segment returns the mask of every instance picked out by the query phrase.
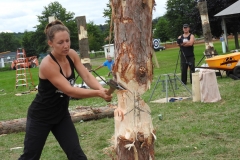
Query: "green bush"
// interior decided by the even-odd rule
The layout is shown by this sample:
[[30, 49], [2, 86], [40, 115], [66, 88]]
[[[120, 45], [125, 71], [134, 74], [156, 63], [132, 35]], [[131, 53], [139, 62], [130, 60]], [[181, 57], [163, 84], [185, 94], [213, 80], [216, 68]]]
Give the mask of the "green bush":
[[12, 69], [9, 67], [2, 67], [4, 68], [0, 68], [0, 72], [4, 71], [8, 71]]
[[101, 51], [96, 51], [98, 52], [90, 53], [90, 57], [91, 59], [96, 58], [104, 57], [105, 56], [105, 52]]
[[5, 71], [13, 70], [10, 68], [11, 64], [10, 63], [6, 63], [5, 66], [5, 67], [0, 68], [0, 72]]

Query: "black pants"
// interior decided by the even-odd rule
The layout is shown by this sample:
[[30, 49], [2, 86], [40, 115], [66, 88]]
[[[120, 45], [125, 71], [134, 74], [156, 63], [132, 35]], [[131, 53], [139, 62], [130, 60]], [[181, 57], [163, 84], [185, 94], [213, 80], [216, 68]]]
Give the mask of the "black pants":
[[27, 120], [26, 129], [26, 133], [24, 143], [24, 152], [19, 159], [20, 160], [39, 160], [41, 155], [41, 153], [47, 138], [50, 132], [51, 131], [55, 137], [66, 154], [69, 160], [87, 160], [87, 159], [80, 146], [78, 136], [75, 127], [72, 122], [70, 116], [63, 118], [58, 124], [48, 124], [44, 122], [40, 122], [35, 120], [28, 117]]
[[187, 84], [187, 73], [189, 67], [190, 71], [189, 73], [190, 75], [190, 83], [192, 83], [192, 73], [195, 73], [195, 60], [194, 56], [188, 57], [184, 57], [182, 53], [181, 56], [181, 81], [185, 84]]

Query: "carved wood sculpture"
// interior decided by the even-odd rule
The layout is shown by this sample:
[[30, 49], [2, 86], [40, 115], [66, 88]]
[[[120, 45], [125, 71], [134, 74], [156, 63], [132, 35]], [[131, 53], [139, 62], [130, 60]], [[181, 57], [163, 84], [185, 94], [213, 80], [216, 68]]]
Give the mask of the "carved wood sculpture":
[[[113, 70], [114, 79], [129, 90], [121, 90], [117, 91], [118, 103], [118, 107], [115, 111], [115, 124], [114, 147], [116, 155], [115, 159], [120, 160], [150, 160], [154, 159], [154, 145], [155, 133], [152, 122], [150, 107], [141, 99], [141, 95], [147, 91], [151, 84], [153, 74], [152, 53], [152, 11], [155, 4], [155, 0], [112, 0], [111, 3], [114, 26], [115, 50], [115, 62]], [[122, 113], [124, 117], [122, 120]]]
[[206, 58], [211, 57], [217, 54], [216, 49], [215, 51], [214, 46], [213, 44], [211, 30], [209, 22], [208, 11], [207, 4], [206, 0], [199, 0], [198, 3], [198, 7], [201, 18], [202, 23], [202, 27], [203, 33], [205, 44], [205, 55], [211, 55], [209, 56], [205, 56], [208, 57]]

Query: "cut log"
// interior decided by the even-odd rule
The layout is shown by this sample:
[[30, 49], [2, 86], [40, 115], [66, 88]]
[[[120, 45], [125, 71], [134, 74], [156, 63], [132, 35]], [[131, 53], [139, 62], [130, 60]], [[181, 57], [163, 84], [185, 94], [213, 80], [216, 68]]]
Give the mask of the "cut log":
[[78, 28], [79, 46], [80, 55], [82, 64], [89, 70], [91, 70], [90, 60], [89, 49], [89, 44], [88, 39], [87, 28], [86, 17], [84, 16], [78, 16], [80, 17], [76, 17], [77, 27]]
[[116, 107], [112, 106], [108, 107], [101, 107], [97, 108], [87, 107], [77, 107], [76, 110], [70, 112], [72, 120], [74, 123], [82, 120], [86, 121], [88, 120], [99, 119], [109, 117], [113, 117], [114, 113], [114, 111]]
[[[105, 107], [94, 108], [90, 107], [77, 107], [76, 110], [70, 111], [71, 118], [74, 123], [76, 122], [80, 122], [81, 120], [86, 121], [95, 119], [99, 119], [107, 117], [113, 117], [114, 113], [114, 111], [116, 107], [112, 106], [110, 106]], [[6, 121], [1, 121], [0, 124], [0, 135], [4, 134], [8, 134], [12, 133], [21, 132], [25, 131], [26, 125], [26, 118], [20, 118], [22, 119], [17, 119]]]
[[20, 118], [22, 119], [17, 119], [6, 121], [4, 121], [0, 122], [0, 135], [3, 134], [15, 133], [18, 132], [25, 131], [26, 125], [26, 118]]
[[[115, 59], [115, 63], [113, 67], [113, 71], [114, 79], [128, 89], [128, 90], [117, 91], [118, 103], [118, 107], [115, 111], [115, 128], [113, 152], [116, 154], [114, 159], [121, 160], [154, 160], [154, 145], [155, 133], [152, 122], [150, 107], [141, 99], [141, 95], [147, 91], [150, 87], [153, 75], [152, 50], [152, 11], [155, 3], [154, 0], [142, 0], [144, 1], [134, 0], [129, 1], [123, 0], [112, 0], [111, 5], [114, 24]], [[122, 119], [122, 114], [124, 115], [124, 119]], [[109, 153], [107, 154], [111, 155], [113, 154]]]

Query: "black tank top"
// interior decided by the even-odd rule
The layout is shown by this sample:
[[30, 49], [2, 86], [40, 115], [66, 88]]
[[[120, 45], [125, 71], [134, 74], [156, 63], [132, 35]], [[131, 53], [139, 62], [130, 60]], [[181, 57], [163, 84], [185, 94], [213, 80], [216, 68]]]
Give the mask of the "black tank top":
[[[38, 120], [46, 122], [52, 124], [58, 123], [62, 118], [66, 116], [70, 116], [68, 109], [69, 101], [69, 96], [68, 96], [61, 91], [56, 88], [50, 81], [46, 79], [42, 79], [39, 77], [38, 93], [37, 94], [35, 98], [31, 104], [28, 111], [28, 116], [36, 120]], [[50, 53], [51, 58], [58, 64], [60, 68], [60, 72], [69, 82], [72, 86], [73, 86], [75, 82], [74, 65], [73, 61], [71, 59], [67, 54], [66, 58], [68, 59], [72, 72], [70, 76], [69, 77], [65, 77], [62, 71], [61, 67], [53, 55]]]
[[[194, 56], [194, 49], [193, 44], [192, 46], [188, 46], [188, 47], [181, 46], [181, 51], [186, 55], [184, 56], [188, 57]], [[184, 37], [182, 34], [181, 38], [184, 43], [185, 42], [190, 40], [191, 35], [190, 33], [188, 37]]]

